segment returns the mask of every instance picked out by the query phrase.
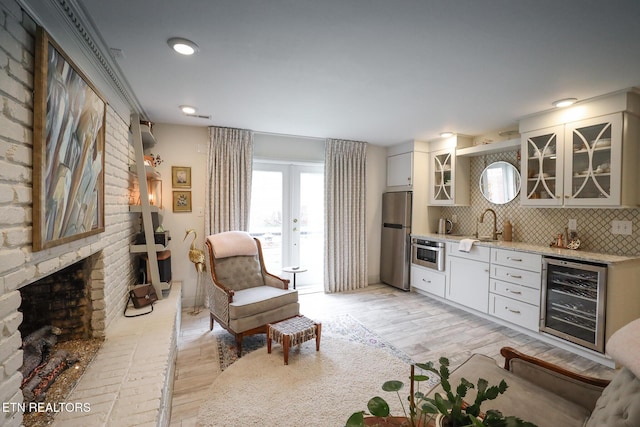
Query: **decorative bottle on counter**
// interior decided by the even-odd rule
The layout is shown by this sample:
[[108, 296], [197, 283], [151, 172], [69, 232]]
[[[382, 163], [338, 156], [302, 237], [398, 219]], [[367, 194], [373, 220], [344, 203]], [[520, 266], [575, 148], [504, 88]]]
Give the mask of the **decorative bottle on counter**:
[[512, 232], [513, 230], [511, 222], [508, 220], [506, 220], [503, 226], [503, 240], [508, 242], [512, 241]]

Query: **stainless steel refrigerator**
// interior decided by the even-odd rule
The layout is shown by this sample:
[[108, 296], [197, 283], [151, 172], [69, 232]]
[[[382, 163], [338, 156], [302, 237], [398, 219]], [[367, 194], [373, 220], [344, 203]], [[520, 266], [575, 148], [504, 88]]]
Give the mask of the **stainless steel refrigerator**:
[[410, 244], [412, 197], [412, 192], [389, 192], [382, 195], [382, 233], [381, 244], [380, 277], [382, 282], [404, 290], [410, 290]]

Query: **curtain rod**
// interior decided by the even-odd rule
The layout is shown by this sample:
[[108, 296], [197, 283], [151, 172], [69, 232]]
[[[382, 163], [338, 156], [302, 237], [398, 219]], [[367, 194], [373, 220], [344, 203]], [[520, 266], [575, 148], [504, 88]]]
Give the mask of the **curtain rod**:
[[307, 136], [295, 135], [279, 133], [272, 132], [254, 131], [254, 134], [268, 135], [271, 136], [278, 136], [294, 138], [309, 139], [323, 141], [327, 140], [325, 139], [327, 138], [315, 137]]

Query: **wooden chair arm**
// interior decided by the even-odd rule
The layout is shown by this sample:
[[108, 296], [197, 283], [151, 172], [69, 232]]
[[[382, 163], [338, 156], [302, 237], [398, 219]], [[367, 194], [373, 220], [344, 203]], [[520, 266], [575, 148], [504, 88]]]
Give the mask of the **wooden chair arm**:
[[[288, 290], [288, 288], [290, 281], [289, 279], [284, 279], [280, 277], [267, 272], [268, 271], [264, 271], [265, 280], [265, 284], [269, 286], [273, 286], [277, 283], [280, 286], [276, 286], [280, 289]], [[273, 283], [273, 284], [267, 279], [272, 279], [270, 280], [276, 283]], [[281, 286], [280, 283], [279, 282], [281, 282]]]
[[549, 362], [522, 353], [510, 347], [503, 347], [500, 351], [501, 354], [505, 359], [504, 369], [510, 371], [510, 362], [514, 359], [520, 359], [529, 363], [559, 374], [571, 379], [594, 386], [604, 388], [610, 383], [610, 380], [583, 375], [569, 370]]

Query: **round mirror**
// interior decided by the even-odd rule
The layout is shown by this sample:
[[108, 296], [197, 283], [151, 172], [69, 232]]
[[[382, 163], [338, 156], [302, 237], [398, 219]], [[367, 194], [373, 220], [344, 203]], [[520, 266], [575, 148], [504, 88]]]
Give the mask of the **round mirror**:
[[520, 174], [516, 167], [509, 163], [504, 161], [499, 161], [491, 164], [485, 168], [481, 175], [479, 182], [480, 190], [483, 195], [489, 202], [497, 204], [505, 204], [513, 200], [519, 194], [521, 182]]

